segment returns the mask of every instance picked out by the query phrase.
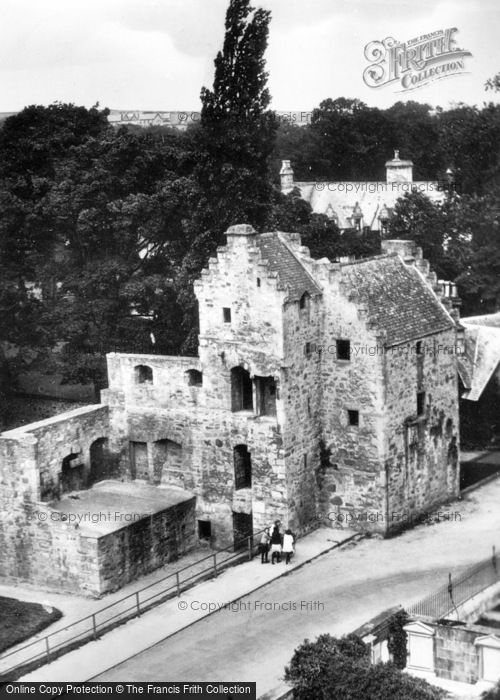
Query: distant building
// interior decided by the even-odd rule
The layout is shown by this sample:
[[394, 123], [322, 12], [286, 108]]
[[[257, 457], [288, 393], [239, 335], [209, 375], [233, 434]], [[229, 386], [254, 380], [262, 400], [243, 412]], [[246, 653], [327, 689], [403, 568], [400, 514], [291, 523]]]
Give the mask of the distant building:
[[291, 161], [283, 160], [280, 172], [281, 190], [284, 194], [290, 193], [294, 188], [298, 188], [303, 199], [310, 204], [314, 213], [323, 214], [335, 222], [340, 229], [367, 229], [383, 232], [391, 217], [396, 201], [407, 192], [418, 191], [424, 194], [434, 203], [442, 203], [446, 197], [442, 184], [436, 181], [413, 181], [413, 161], [400, 159], [398, 150], [396, 150], [393, 159], [386, 162], [386, 182], [368, 181], [353, 182], [343, 181], [329, 181], [301, 182], [295, 181]]
[[[115, 126], [133, 125], [142, 127], [159, 126], [169, 126], [178, 129], [184, 130], [190, 125], [198, 123], [201, 119], [201, 115], [200, 111], [192, 110], [157, 111], [153, 110], [149, 111], [137, 110], [110, 110], [108, 121]], [[292, 124], [299, 126], [303, 126], [311, 123], [312, 111], [275, 111], [279, 121]]]

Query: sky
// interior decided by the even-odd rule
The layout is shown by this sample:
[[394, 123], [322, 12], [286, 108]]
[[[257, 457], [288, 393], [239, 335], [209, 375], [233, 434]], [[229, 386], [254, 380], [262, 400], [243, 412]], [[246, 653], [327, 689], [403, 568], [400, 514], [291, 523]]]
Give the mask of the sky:
[[[500, 71], [500, 3], [496, 0], [254, 0], [253, 5], [272, 10], [267, 60], [272, 108], [279, 110], [311, 110], [326, 98], [351, 97], [383, 109], [400, 100], [414, 100], [447, 107], [460, 102], [481, 106], [485, 101], [500, 102], [500, 93], [485, 92], [484, 82]], [[124, 110], [198, 110], [201, 86], [212, 87], [214, 57], [222, 45], [225, 11], [229, 0], [0, 0], [2, 20], [0, 28], [0, 112], [18, 111], [28, 104], [49, 104], [56, 101]], [[448, 28], [455, 28], [455, 47], [470, 52], [459, 75], [436, 80], [418, 89], [403, 89], [400, 81], [374, 88], [366, 85], [362, 76], [369, 63], [364, 53], [366, 45], [390, 37], [401, 43]]]

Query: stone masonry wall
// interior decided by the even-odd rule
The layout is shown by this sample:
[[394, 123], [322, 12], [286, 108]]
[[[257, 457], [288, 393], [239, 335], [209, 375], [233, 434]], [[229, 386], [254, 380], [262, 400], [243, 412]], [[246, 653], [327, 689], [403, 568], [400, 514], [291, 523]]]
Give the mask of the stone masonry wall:
[[155, 514], [151, 517], [136, 521], [125, 527], [97, 539], [98, 558], [95, 563], [99, 581], [98, 594], [113, 591], [163, 565], [176, 559], [194, 546], [195, 540], [194, 518], [195, 497], [190, 500], [176, 505]]
[[[110, 405], [113, 447], [121, 452], [122, 472], [131, 478], [129, 441], [147, 443], [148, 474], [140, 474], [152, 482], [162, 469], [162, 483], [174, 483], [197, 494], [197, 519], [212, 521], [212, 535], [219, 544], [230, 544], [233, 539], [233, 513], [252, 513], [254, 530], [260, 530], [278, 516], [287, 521], [288, 515], [282, 429], [284, 412], [281, 394], [283, 325], [281, 311], [285, 294], [277, 288], [277, 280], [260, 259], [260, 253], [250, 235], [228, 239], [228, 247], [219, 250], [217, 260], [213, 259], [195, 287], [200, 307], [200, 359], [113, 355], [108, 357], [110, 384], [104, 396]], [[276, 383], [276, 415], [258, 415], [255, 381], [253, 388], [253, 410], [231, 411], [231, 371], [232, 367], [242, 367], [253, 377], [272, 377]], [[246, 445], [251, 457], [252, 483], [251, 488], [235, 489], [233, 450], [237, 445]], [[161, 468], [157, 441], [168, 441], [182, 447], [177, 452], [176, 469]], [[152, 366], [153, 384], [135, 384], [134, 367], [141, 364]], [[202, 386], [190, 386], [185, 373], [191, 368], [202, 372]], [[231, 309], [231, 322], [224, 321], [223, 308]], [[164, 442], [166, 462], [170, 443]]]
[[[384, 531], [384, 523], [378, 514], [384, 512], [383, 442], [381, 438], [384, 422], [383, 367], [381, 354], [375, 350], [381, 343], [376, 333], [367, 326], [365, 310], [341, 283], [341, 270], [339, 265], [326, 265], [316, 264], [313, 268], [322, 282], [324, 299], [323, 334], [319, 355], [321, 371], [320, 383], [322, 436], [324, 451], [319, 472], [319, 480], [321, 485], [320, 510], [324, 524], [373, 531]], [[337, 340], [348, 340], [350, 344], [350, 361], [337, 357]], [[359, 426], [349, 425], [349, 411], [359, 411]]]
[[[385, 356], [388, 381], [386, 398], [388, 417], [386, 435], [388, 494], [388, 524], [392, 531], [413, 523], [418, 513], [424, 513], [437, 504], [459, 494], [459, 468], [458, 453], [459, 431], [457, 380], [455, 345], [455, 331], [451, 330], [421, 339], [422, 345], [422, 354], [416, 355], [416, 342], [388, 349]], [[425, 392], [425, 405], [422, 416], [417, 417], [417, 392]]]
[[480, 650], [473, 644], [476, 638], [488, 633], [484, 628], [475, 630], [473, 629], [454, 626], [435, 625], [436, 632], [434, 640], [434, 650], [435, 672], [438, 677], [469, 684], [474, 683], [478, 680], [480, 664]]
[[283, 319], [285, 369], [282, 371], [281, 394], [285, 416], [283, 420], [283, 439], [286, 468], [288, 503], [288, 513], [283, 525], [289, 525], [293, 532], [302, 534], [318, 524], [318, 473], [320, 454], [321, 422], [321, 393], [320, 356], [316, 349], [321, 342], [321, 324], [322, 316], [321, 297], [311, 297], [303, 310], [297, 301], [285, 304]]
[[108, 432], [108, 410], [106, 406], [91, 406], [7, 432], [0, 434], [0, 571], [2, 576], [15, 580], [47, 581], [67, 579], [71, 588], [74, 575], [78, 574], [79, 538], [68, 534], [68, 530], [51, 522], [50, 510], [45, 502], [60, 495], [62, 460], [68, 454], [78, 452], [88, 466], [90, 444], [99, 437], [106, 436]]

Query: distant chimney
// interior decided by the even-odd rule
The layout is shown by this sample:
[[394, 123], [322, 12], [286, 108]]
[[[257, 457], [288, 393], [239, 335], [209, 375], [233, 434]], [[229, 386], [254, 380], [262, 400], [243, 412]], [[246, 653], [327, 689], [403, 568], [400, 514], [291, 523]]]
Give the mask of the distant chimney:
[[294, 184], [294, 173], [291, 167], [291, 160], [282, 160], [282, 166], [280, 171], [281, 189], [282, 194], [288, 194], [293, 190]]
[[401, 160], [399, 157], [399, 150], [395, 150], [393, 159], [386, 162], [386, 179], [387, 183], [400, 182], [413, 182], [413, 162], [409, 160]]

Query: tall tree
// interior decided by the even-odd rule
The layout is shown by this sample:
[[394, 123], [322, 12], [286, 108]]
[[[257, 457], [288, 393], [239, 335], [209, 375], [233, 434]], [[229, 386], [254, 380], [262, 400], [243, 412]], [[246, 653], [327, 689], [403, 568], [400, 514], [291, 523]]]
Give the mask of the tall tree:
[[186, 312], [184, 327], [189, 336], [183, 351], [191, 352], [195, 351], [197, 318], [196, 305], [192, 290], [192, 283], [218, 245], [223, 242], [223, 235], [229, 226], [247, 222], [262, 231], [271, 217], [274, 196], [270, 165], [278, 125], [273, 113], [266, 111], [270, 103], [264, 54], [267, 47], [270, 11], [251, 7], [249, 0], [230, 0], [226, 15], [223, 47], [215, 59], [215, 75], [212, 89], [202, 88], [201, 95], [202, 105], [200, 127], [192, 132], [198, 162], [194, 174], [199, 191], [198, 204], [194, 213], [193, 226], [197, 236], [184, 262], [178, 280], [178, 290]]
[[[0, 146], [4, 177], [0, 184], [0, 200], [5, 215], [0, 220], [0, 301], [2, 337], [20, 346], [51, 348], [57, 342], [65, 342], [65, 352], [52, 356], [67, 381], [102, 383], [105, 351], [143, 351], [155, 348], [167, 353], [178, 350], [182, 339], [180, 326], [181, 312], [176, 302], [173, 280], [190, 243], [188, 225], [192, 183], [186, 173], [186, 156], [175, 139], [162, 140], [147, 132], [132, 133], [102, 125], [99, 116], [68, 104], [56, 108], [29, 108], [6, 127]], [[15, 150], [25, 162], [16, 173]], [[37, 158], [38, 152], [45, 153], [42, 161]]]

